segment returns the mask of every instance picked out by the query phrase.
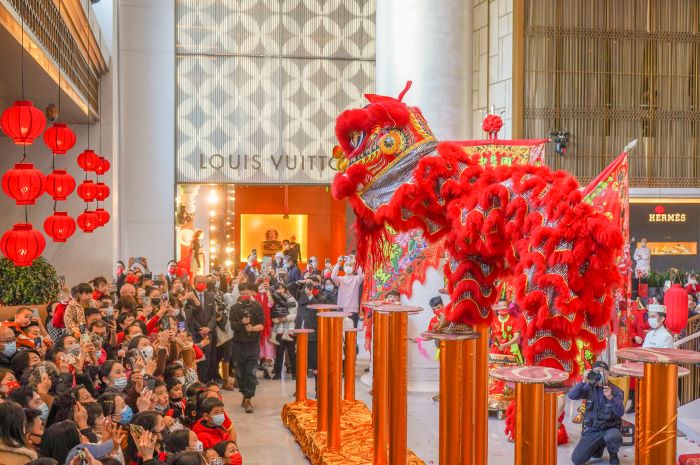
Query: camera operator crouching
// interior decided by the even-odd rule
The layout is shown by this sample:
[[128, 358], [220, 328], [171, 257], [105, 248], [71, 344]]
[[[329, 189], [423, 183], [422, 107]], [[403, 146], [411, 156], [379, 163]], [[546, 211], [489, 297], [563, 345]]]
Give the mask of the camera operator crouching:
[[582, 465], [592, 458], [601, 458], [607, 446], [609, 457], [609, 464], [614, 465], [619, 465], [618, 451], [622, 443], [621, 424], [621, 418], [624, 412], [623, 402], [624, 394], [620, 388], [608, 382], [609, 374], [609, 366], [604, 362], [598, 361], [594, 363], [593, 368], [585, 373], [582, 381], [573, 387], [567, 396], [573, 400], [586, 400], [586, 410], [584, 415], [582, 436], [572, 454], [572, 460], [575, 465]]

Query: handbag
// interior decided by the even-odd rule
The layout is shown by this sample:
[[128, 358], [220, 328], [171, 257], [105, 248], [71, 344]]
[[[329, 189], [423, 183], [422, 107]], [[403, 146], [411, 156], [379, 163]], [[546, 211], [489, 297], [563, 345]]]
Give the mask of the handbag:
[[218, 325], [216, 326], [217, 340], [217, 347], [221, 346], [233, 338], [233, 331], [230, 325], [230, 321], [227, 317], [225, 325], [223, 329]]

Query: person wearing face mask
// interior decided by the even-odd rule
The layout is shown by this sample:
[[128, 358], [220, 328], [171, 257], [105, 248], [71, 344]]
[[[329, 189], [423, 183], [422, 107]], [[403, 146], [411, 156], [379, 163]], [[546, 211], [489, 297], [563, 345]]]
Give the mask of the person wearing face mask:
[[697, 296], [689, 293], [688, 298], [688, 317], [689, 319], [699, 314], [700, 314], [697, 309]]
[[116, 282], [117, 292], [120, 293], [122, 287], [125, 282], [126, 275], [125, 272], [125, 264], [121, 261], [117, 261], [115, 268], [115, 276]]
[[177, 264], [174, 260], [170, 260], [167, 265], [167, 273], [165, 277], [168, 285], [168, 288], [172, 288], [175, 280], [179, 278], [177, 274], [178, 268]]
[[242, 465], [243, 462], [241, 454], [235, 441], [224, 441], [214, 446], [214, 449], [220, 457], [224, 458], [226, 464], [231, 465]]
[[188, 299], [185, 306], [185, 310], [187, 326], [191, 332], [194, 342], [199, 344], [204, 338], [209, 338], [209, 344], [204, 347], [205, 360], [198, 362], [197, 367], [198, 374], [200, 381], [207, 382], [217, 377], [218, 365], [216, 362], [216, 335], [218, 302], [219, 300], [214, 292], [207, 290], [207, 281], [204, 276], [199, 275], [194, 278], [195, 296], [197, 298]]
[[685, 290], [690, 294], [697, 296], [698, 293], [700, 293], [700, 285], [698, 282], [696, 273], [692, 273], [688, 276], [688, 280], [685, 286]]
[[284, 265], [284, 254], [281, 252], [277, 252], [274, 257], [274, 259], [271, 264], [274, 270], [282, 269]]
[[125, 369], [123, 365], [113, 360], [108, 360], [100, 366], [99, 373], [99, 377], [103, 384], [105, 393], [119, 394], [123, 393], [127, 386], [128, 382]]
[[23, 465], [38, 458], [38, 454], [33, 447], [28, 447], [25, 431], [26, 419], [25, 413], [21, 407], [14, 403], [5, 402], [0, 404], [0, 463], [4, 465]]
[[648, 323], [651, 329], [646, 334], [642, 347], [659, 348], [675, 348], [673, 337], [669, 330], [665, 326], [666, 310], [665, 306], [658, 304], [650, 304], [648, 310]]
[[25, 407], [24, 412], [26, 417], [25, 438], [25, 443], [26, 447], [38, 452], [44, 432], [44, 425], [41, 419], [41, 411], [34, 409], [26, 409]]
[[333, 281], [330, 277], [325, 279], [324, 278], [324, 283], [322, 292], [325, 298], [329, 303], [336, 304], [338, 297], [338, 290]]
[[227, 441], [231, 440], [229, 432], [223, 426], [225, 418], [224, 405], [222, 401], [214, 397], [204, 399], [201, 406], [202, 416], [195, 424], [192, 430], [197, 436], [198, 440], [202, 442], [204, 448], [210, 448], [223, 441]]
[[[357, 327], [359, 319], [360, 288], [363, 282], [364, 276], [361, 268], [355, 270], [354, 265], [345, 261], [345, 257], [339, 257], [337, 262], [333, 269], [331, 278], [338, 287], [338, 293], [337, 304], [342, 311], [350, 313], [355, 327]], [[340, 276], [340, 265], [343, 261], [345, 276]]]
[[63, 317], [63, 322], [65, 327], [69, 334], [73, 335], [76, 339], [80, 339], [81, 329], [86, 325], [85, 314], [85, 309], [89, 307], [98, 308], [97, 304], [92, 298], [93, 289], [91, 285], [87, 283], [82, 283], [73, 288], [72, 294], [73, 298], [69, 302]]
[[16, 389], [9, 395], [8, 399], [18, 404], [24, 408], [35, 409], [40, 412], [41, 421], [45, 424], [49, 417], [50, 411], [50, 407], [34, 389], [26, 384]]
[[16, 338], [14, 332], [9, 328], [4, 326], [0, 326], [0, 368], [10, 368], [11, 361], [17, 352]]
[[609, 368], [605, 362], [598, 361], [593, 364], [593, 368], [584, 373], [583, 380], [574, 386], [568, 394], [570, 400], [586, 400], [586, 409], [583, 419], [583, 431], [579, 442], [573, 451], [571, 459], [574, 465], [582, 465], [592, 458], [601, 458], [607, 447], [610, 465], [620, 465], [618, 452], [622, 443], [621, 424], [621, 418], [624, 413], [623, 401], [624, 395], [622, 390], [608, 381], [609, 377]]

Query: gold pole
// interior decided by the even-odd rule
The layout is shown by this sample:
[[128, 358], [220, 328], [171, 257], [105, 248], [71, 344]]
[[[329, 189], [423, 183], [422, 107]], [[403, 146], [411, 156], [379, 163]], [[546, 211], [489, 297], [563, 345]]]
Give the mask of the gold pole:
[[460, 463], [460, 430], [460, 417], [462, 397], [462, 388], [463, 340], [440, 340], [440, 393], [439, 416], [439, 465], [455, 465]]
[[297, 402], [306, 400], [307, 396], [308, 347], [308, 332], [298, 332], [296, 335], [297, 348], [296, 357], [296, 400]]
[[557, 411], [559, 392], [546, 392], [544, 395], [544, 413], [543, 432], [544, 436], [543, 455], [543, 465], [557, 465], [557, 428], [558, 424]]
[[461, 452], [461, 465], [471, 465], [475, 463], [476, 450], [475, 443], [475, 419], [476, 397], [475, 387], [476, 351], [478, 343], [478, 339], [469, 339], [463, 341], [463, 349], [461, 388], [461, 436]]
[[357, 332], [354, 330], [345, 331], [345, 350], [344, 373], [344, 400], [349, 401], [355, 401], [355, 380], [356, 358], [356, 346]]
[[489, 376], [488, 369], [488, 354], [489, 326], [485, 324], [474, 327], [479, 336], [476, 340], [475, 357], [474, 391], [475, 395], [474, 420], [474, 465], [487, 465], [488, 459], [488, 380]]
[[406, 338], [408, 314], [404, 312], [396, 312], [389, 315], [389, 343], [391, 357], [389, 369], [389, 415], [392, 425], [389, 431], [389, 465], [406, 465], [407, 461], [407, 346]]
[[642, 465], [674, 465], [676, 461], [677, 419], [677, 400], [678, 366], [673, 364], [644, 363], [644, 384], [646, 388], [642, 399], [643, 417], [644, 423], [642, 424], [644, 439], [641, 451]]
[[318, 317], [318, 329], [317, 352], [318, 356], [317, 371], [317, 432], [326, 432], [328, 428], [327, 419], [328, 421], [328, 371], [329, 355], [328, 350], [329, 328], [329, 319]]
[[388, 411], [388, 346], [388, 314], [374, 311], [372, 316], [373, 322], [373, 379], [372, 388], [373, 396], [372, 407], [374, 442], [374, 448], [373, 465], [388, 465], [388, 424], [389, 420]]
[[328, 342], [329, 364], [329, 374], [328, 379], [329, 383], [328, 394], [328, 427], [327, 446], [330, 451], [339, 451], [340, 447], [340, 427], [342, 387], [342, 372], [343, 316], [323, 318], [329, 320], [329, 335]]
[[516, 383], [516, 414], [515, 447], [515, 465], [531, 465], [543, 463], [543, 421], [542, 417], [544, 400], [544, 384], [532, 384]]

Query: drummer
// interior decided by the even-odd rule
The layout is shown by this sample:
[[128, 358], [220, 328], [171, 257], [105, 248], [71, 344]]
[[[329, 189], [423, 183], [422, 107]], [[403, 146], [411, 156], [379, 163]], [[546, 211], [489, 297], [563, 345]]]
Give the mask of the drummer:
[[493, 312], [491, 327], [492, 339], [492, 344], [490, 353], [495, 354], [514, 355], [519, 365], [523, 363], [523, 356], [519, 344], [521, 340], [521, 335], [524, 329], [524, 319], [520, 316], [513, 316], [509, 311], [507, 300], [501, 300], [492, 306]]

